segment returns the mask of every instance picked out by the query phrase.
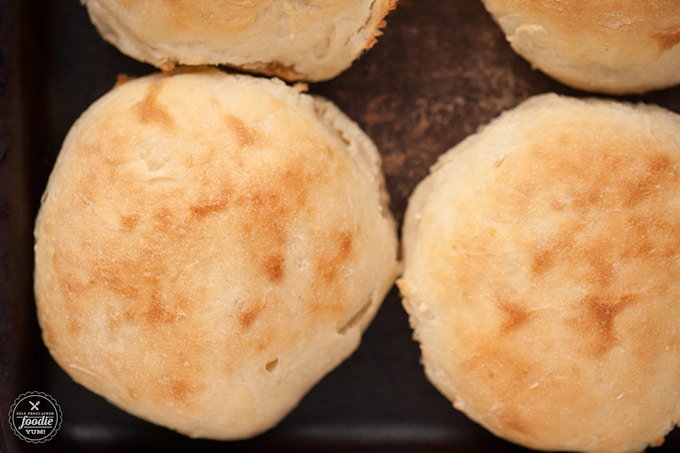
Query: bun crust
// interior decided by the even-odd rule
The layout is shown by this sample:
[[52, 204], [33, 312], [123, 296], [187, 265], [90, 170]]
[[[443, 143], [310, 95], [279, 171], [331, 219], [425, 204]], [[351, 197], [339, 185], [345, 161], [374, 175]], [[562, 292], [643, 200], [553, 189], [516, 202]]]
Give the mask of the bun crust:
[[613, 94], [639, 93], [680, 84], [680, 2], [673, 0], [651, 0], [642, 2], [637, 0], [588, 0], [572, 1], [536, 0], [525, 1], [507, 0], [483, 0], [486, 7], [501, 27], [514, 50], [537, 68], [566, 85], [583, 90]]
[[352, 353], [398, 273], [396, 228], [389, 212], [377, 150], [365, 134], [330, 102], [304, 94], [280, 81], [228, 75], [216, 70], [163, 75], [156, 74], [121, 84], [92, 105], [70, 130], [48, 183], [35, 227], [35, 293], [43, 339], [56, 361], [76, 381], [133, 414], [193, 437], [232, 439], [250, 437], [277, 424], [318, 380]]
[[534, 97], [498, 119], [445, 154], [410, 198], [403, 230], [404, 274], [398, 283], [418, 341], [427, 377], [458, 409], [499, 436], [531, 448], [548, 450], [628, 452], [663, 443], [664, 436], [680, 419], [680, 344], [678, 333], [680, 313], [680, 116], [657, 107], [568, 98], [550, 94]]
[[355, 59], [374, 44], [388, 12], [396, 6], [396, 0], [352, 0], [339, 2], [335, 0], [289, 1], [260, 0], [256, 1], [212, 0], [191, 1], [187, 0], [140, 0], [132, 2], [125, 0], [83, 0], [92, 21], [103, 37], [127, 55], [162, 68], [172, 68], [175, 64], [190, 65], [226, 65], [290, 80], [318, 81], [332, 78], [349, 67]]

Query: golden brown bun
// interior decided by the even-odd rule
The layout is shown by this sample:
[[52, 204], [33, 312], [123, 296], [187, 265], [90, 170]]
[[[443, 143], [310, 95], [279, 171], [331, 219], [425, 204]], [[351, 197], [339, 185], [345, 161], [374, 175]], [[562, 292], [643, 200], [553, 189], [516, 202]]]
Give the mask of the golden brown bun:
[[355, 59], [375, 43], [388, 12], [396, 6], [396, 0], [335, 0], [287, 1], [265, 0], [247, 1], [225, 0], [136, 0], [82, 0], [88, 9], [91, 20], [104, 38], [129, 56], [162, 68], [172, 68], [175, 64], [192, 65], [226, 65], [291, 80], [319, 81], [332, 78], [349, 67]]
[[499, 436], [535, 449], [604, 452], [640, 451], [649, 444], [658, 445], [680, 417], [680, 157], [680, 116], [657, 107], [568, 98], [550, 94], [533, 98], [498, 119], [445, 154], [410, 198], [403, 231], [405, 273], [398, 283], [417, 338], [428, 378], [458, 409]]
[[48, 183], [35, 227], [35, 293], [44, 342], [57, 362], [76, 381], [133, 414], [192, 436], [225, 439], [249, 437], [272, 427], [293, 408], [313, 384], [352, 353], [397, 274], [396, 231], [387, 207], [378, 151], [365, 134], [330, 102], [304, 94], [280, 81], [228, 75], [215, 70], [171, 75], [156, 74], [122, 84], [93, 104], [74, 125], [66, 139]]
[[486, 7], [501, 27], [514, 50], [543, 72], [568, 85], [579, 89], [612, 94], [639, 93], [671, 86], [680, 83], [680, 3], [676, 0], [531, 0], [527, 1], [509, 0], [483, 0]]

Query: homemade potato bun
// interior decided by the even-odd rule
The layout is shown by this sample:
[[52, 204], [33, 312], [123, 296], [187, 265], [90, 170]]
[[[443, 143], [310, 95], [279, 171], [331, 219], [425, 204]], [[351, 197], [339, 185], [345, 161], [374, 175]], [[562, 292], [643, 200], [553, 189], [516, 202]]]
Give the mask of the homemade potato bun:
[[565, 84], [583, 90], [613, 94], [639, 93], [671, 86], [680, 83], [680, 3], [676, 0], [533, 0], [529, 1], [507, 0], [482, 0], [486, 7], [501, 27], [513, 49], [537, 68]]
[[680, 116], [659, 107], [570, 98], [549, 94], [529, 99], [444, 154], [410, 198], [403, 227], [404, 275], [397, 281], [422, 353], [426, 376], [460, 410], [498, 436], [534, 449], [604, 452], [630, 452], [661, 444], [680, 416]]
[[398, 273], [396, 229], [387, 205], [379, 154], [368, 137], [329, 101], [308, 95], [277, 80], [229, 75], [213, 69], [169, 75], [155, 74], [123, 83], [94, 103], [71, 127], [46, 186], [35, 228], [35, 294], [43, 340], [57, 363], [76, 381], [134, 415], [194, 437], [232, 439], [250, 437], [273, 426], [289, 412], [318, 380], [352, 353]]
[[192, 65], [226, 65], [291, 80], [319, 81], [332, 78], [349, 67], [355, 59], [375, 43], [388, 12], [396, 6], [396, 0], [297, 0], [287, 1], [265, 0], [244, 1], [240, 0], [136, 0], [83, 0], [92, 21], [104, 39], [116, 46], [124, 54], [164, 69], [172, 68], [175, 64]]

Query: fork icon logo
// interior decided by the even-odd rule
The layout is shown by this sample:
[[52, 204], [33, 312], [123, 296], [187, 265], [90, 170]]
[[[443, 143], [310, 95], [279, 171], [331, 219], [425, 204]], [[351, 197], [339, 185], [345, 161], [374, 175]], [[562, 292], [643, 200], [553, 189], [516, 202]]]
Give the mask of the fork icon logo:
[[43, 392], [27, 392], [16, 398], [9, 412], [9, 423], [15, 435], [25, 442], [36, 444], [46, 442], [54, 438], [61, 426], [62, 420], [62, 412], [60, 407], [54, 398]]

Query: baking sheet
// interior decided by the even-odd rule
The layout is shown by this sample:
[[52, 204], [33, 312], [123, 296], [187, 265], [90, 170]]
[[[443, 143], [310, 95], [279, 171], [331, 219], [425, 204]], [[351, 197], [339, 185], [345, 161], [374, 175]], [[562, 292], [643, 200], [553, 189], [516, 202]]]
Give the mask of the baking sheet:
[[[79, 1], [0, 0], [0, 313], [0, 384], [1, 450], [8, 452], [39, 451], [114, 451], [127, 450], [182, 451], [188, 448], [206, 451], [257, 450], [264, 448], [315, 450], [453, 451], [457, 452], [524, 451], [489, 434], [457, 411], [426, 381], [397, 290], [392, 289], [356, 353], [319, 383], [277, 428], [251, 441], [219, 442], [192, 440], [132, 417], [72, 382], [51, 360], [40, 342], [31, 290], [32, 254], [32, 223], [45, 182], [67, 130], [82, 111], [112, 87], [118, 74], [143, 75], [155, 69], [126, 57], [100, 39]], [[329, 97], [372, 137], [381, 151], [394, 214], [401, 221], [409, 194], [439, 155], [503, 111], [531, 95], [552, 91], [577, 96], [591, 96], [562, 86], [538, 72], [514, 54], [478, 0], [401, 0], [376, 46], [335, 80], [310, 85], [310, 91]], [[6, 415], [14, 398], [28, 390], [46, 391], [59, 402], [65, 419], [57, 437], [44, 445], [31, 445], [17, 439], [8, 427]], [[680, 113], [680, 87], [625, 99], [650, 101]], [[659, 452], [679, 451], [680, 430], [671, 434]]]

